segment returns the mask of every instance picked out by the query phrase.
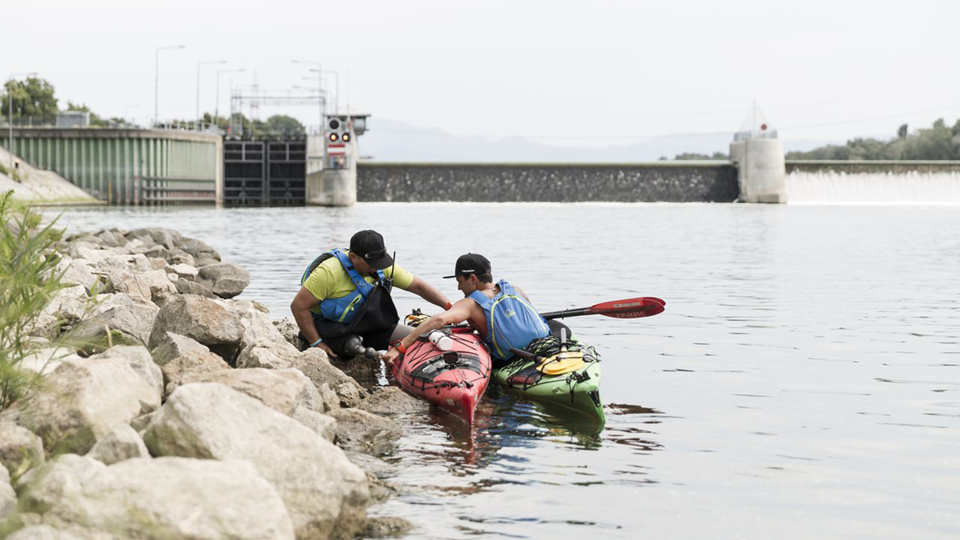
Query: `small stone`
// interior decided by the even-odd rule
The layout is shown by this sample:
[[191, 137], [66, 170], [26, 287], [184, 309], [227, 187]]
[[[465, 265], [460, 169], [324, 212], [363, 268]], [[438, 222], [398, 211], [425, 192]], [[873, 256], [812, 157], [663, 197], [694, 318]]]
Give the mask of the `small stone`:
[[367, 520], [367, 524], [361, 536], [367, 538], [380, 538], [399, 537], [408, 534], [413, 528], [413, 524], [404, 518], [398, 517], [374, 517]]
[[95, 444], [88, 455], [104, 464], [109, 465], [128, 459], [139, 458], [150, 458], [149, 453], [140, 436], [134, 428], [128, 425], [124, 425], [119, 427]]

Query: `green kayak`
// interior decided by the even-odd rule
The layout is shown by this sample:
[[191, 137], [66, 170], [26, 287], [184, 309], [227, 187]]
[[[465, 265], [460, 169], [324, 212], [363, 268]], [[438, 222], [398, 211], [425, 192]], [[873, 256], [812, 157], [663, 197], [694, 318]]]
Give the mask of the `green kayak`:
[[572, 411], [603, 421], [604, 415], [599, 390], [601, 375], [600, 358], [593, 347], [586, 346], [572, 339], [561, 349], [559, 339], [548, 337], [531, 343], [527, 348], [528, 353], [500, 368], [494, 370], [493, 377], [496, 382], [510, 391], [545, 404]]

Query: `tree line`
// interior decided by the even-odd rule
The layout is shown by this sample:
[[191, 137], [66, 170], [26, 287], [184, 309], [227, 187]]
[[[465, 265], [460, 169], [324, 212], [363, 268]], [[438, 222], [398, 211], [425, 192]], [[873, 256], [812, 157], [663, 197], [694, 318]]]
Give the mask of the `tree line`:
[[[38, 77], [30, 77], [22, 81], [11, 80], [4, 83], [4, 92], [0, 96], [0, 113], [6, 118], [9, 114], [12, 99], [12, 121], [14, 125], [54, 125], [60, 109], [54, 86], [50, 82]], [[208, 125], [215, 124], [226, 133], [232, 127], [238, 135], [242, 133], [245, 137], [264, 138], [279, 138], [302, 137], [306, 135], [306, 130], [302, 123], [292, 117], [285, 115], [274, 115], [265, 120], [249, 119], [241, 114], [235, 115], [232, 126], [229, 116], [216, 118], [212, 113], [204, 113], [202, 123]], [[74, 111], [90, 113], [90, 127], [138, 127], [124, 118], [118, 117], [106, 118], [97, 114], [83, 103], [75, 103], [68, 100], [64, 111]], [[197, 123], [195, 119], [189, 120], [177, 120], [167, 123], [168, 127], [189, 129]]]
[[871, 138], [858, 138], [847, 141], [845, 145], [830, 145], [814, 149], [807, 152], [790, 152], [785, 155], [787, 160], [960, 160], [960, 118], [951, 128], [942, 118], [935, 121], [931, 127], [918, 129], [911, 133], [907, 124], [900, 125], [896, 137], [886, 140]]

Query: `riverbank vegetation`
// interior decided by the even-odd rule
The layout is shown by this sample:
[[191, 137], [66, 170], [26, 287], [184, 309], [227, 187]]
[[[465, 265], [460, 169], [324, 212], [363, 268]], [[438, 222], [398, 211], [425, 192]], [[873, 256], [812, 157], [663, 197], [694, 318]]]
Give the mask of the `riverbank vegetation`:
[[4, 409], [27, 394], [41, 380], [35, 372], [21, 368], [22, 361], [31, 354], [34, 340], [28, 334], [28, 330], [57, 292], [65, 287], [56, 268], [58, 260], [54, 247], [61, 237], [63, 231], [54, 227], [53, 223], [44, 225], [39, 214], [28, 207], [21, 206], [12, 200], [12, 191], [0, 195], [0, 410]]
[[844, 145], [830, 145], [805, 152], [790, 152], [785, 155], [787, 160], [960, 160], [960, 119], [951, 127], [942, 119], [937, 119], [930, 128], [920, 128], [911, 133], [907, 124], [900, 125], [896, 137], [886, 140], [871, 138], [858, 138], [850, 140]]

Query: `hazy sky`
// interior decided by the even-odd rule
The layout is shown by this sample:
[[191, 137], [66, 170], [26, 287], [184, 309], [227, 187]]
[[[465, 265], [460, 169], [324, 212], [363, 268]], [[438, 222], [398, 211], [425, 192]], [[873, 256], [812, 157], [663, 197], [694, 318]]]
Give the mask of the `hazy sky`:
[[[152, 118], [154, 109], [154, 59], [157, 46], [184, 44], [186, 49], [160, 52], [160, 118], [194, 117], [198, 60], [229, 60], [228, 66], [204, 66], [201, 78], [201, 110], [214, 110], [216, 69], [243, 68], [246, 72], [221, 74], [221, 113], [229, 110], [229, 84], [251, 84], [255, 77], [263, 89], [287, 90], [294, 85], [311, 85], [306, 66], [292, 64], [293, 59], [323, 62], [323, 69], [339, 71], [341, 107], [458, 134], [496, 137], [521, 136], [558, 144], [612, 144], [665, 134], [736, 131], [755, 97], [783, 138], [841, 140], [860, 135], [893, 135], [901, 123], [924, 127], [940, 116], [952, 124], [960, 115], [960, 76], [956, 48], [960, 1], [808, 1], [803, 2], [687, 0], [661, 1], [361, 1], [291, 0], [218, 2], [169, 0], [163, 2], [4, 0], [0, 24], [0, 77], [31, 70], [55, 84], [59, 98], [85, 103], [101, 115]], [[303, 108], [261, 109], [261, 118], [281, 111], [315, 125], [316, 110]]]

